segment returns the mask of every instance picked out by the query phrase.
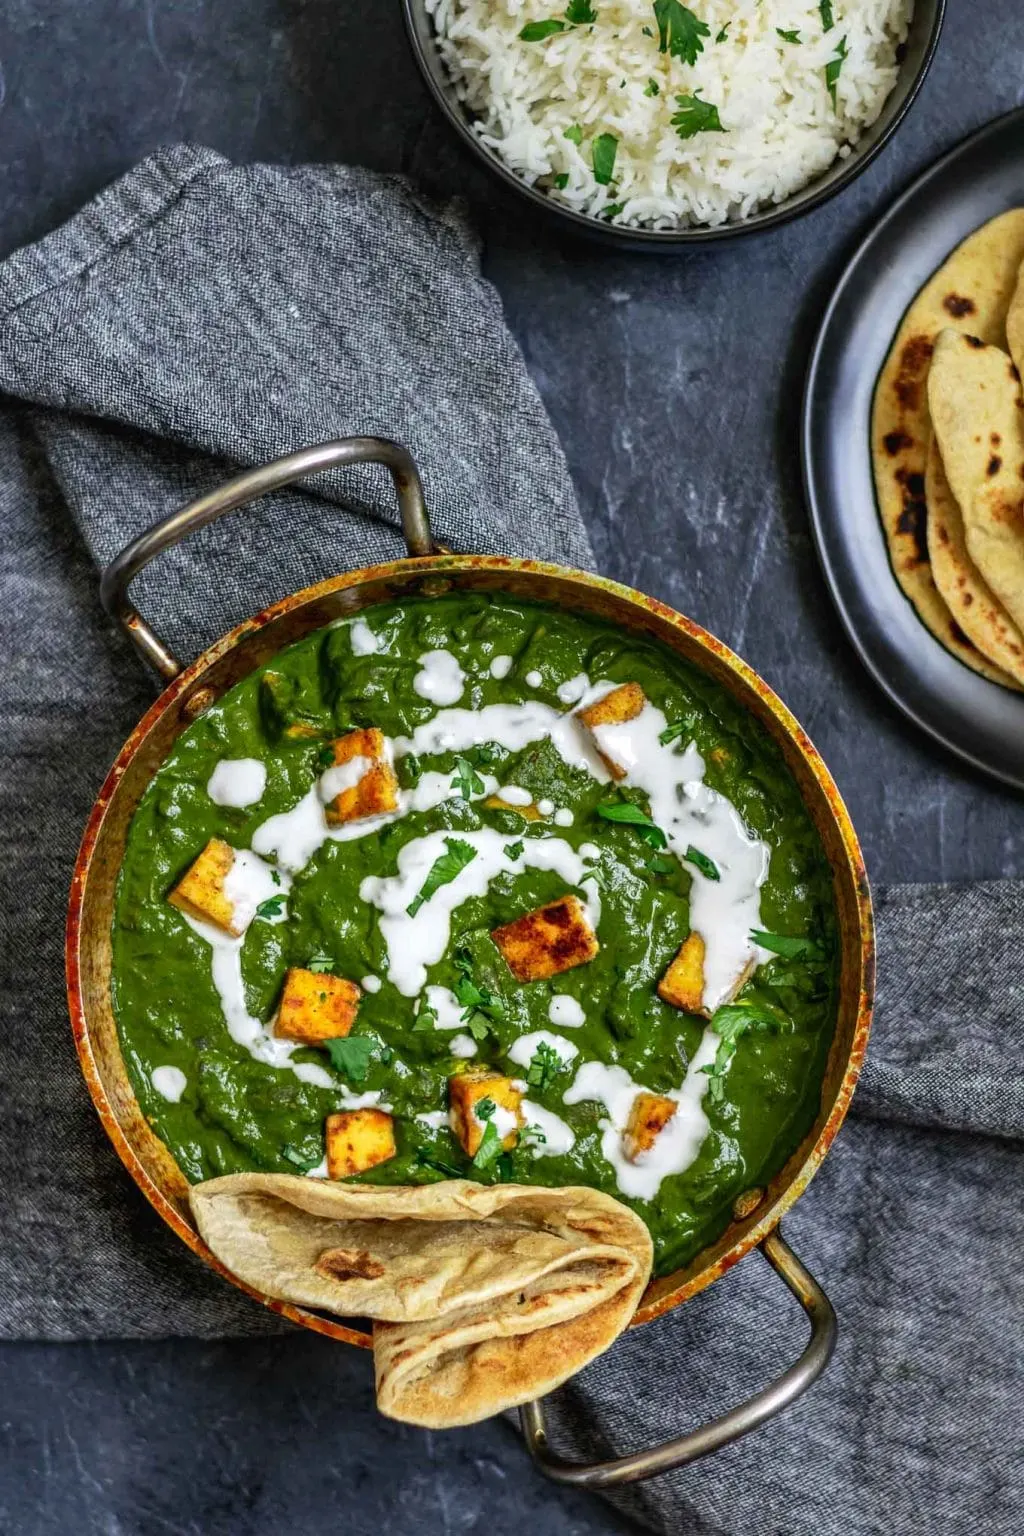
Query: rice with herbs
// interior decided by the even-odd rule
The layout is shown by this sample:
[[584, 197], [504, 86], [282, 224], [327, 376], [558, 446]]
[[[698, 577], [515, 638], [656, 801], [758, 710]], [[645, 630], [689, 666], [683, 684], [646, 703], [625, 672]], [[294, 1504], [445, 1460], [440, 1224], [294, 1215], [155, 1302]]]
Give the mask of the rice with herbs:
[[428, 0], [444, 60], [481, 140], [521, 176], [573, 210], [627, 225], [665, 228], [742, 219], [760, 206], [780, 202], [824, 172], [838, 156], [845, 156], [879, 114], [898, 77], [897, 51], [907, 34], [914, 0], [695, 0], [691, 7], [674, 0], [532, 0]]

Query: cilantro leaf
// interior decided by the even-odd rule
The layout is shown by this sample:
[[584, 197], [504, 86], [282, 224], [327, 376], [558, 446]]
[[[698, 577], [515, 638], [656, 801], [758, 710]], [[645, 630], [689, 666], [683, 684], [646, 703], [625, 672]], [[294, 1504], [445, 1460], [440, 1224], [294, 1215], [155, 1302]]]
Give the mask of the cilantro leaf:
[[783, 935], [763, 930], [750, 930], [750, 937], [758, 946], [784, 958], [791, 959], [804, 958], [815, 960], [824, 958], [821, 947], [808, 937]]
[[529, 23], [522, 28], [518, 35], [520, 40], [527, 42], [535, 42], [542, 41], [552, 35], [564, 32], [567, 28], [566, 22], [558, 19], [548, 19]]
[[512, 843], [506, 844], [504, 848], [505, 855], [511, 860], [516, 860], [520, 858], [524, 850], [524, 843], [521, 839]]
[[365, 1036], [350, 1036], [330, 1039], [323, 1042], [333, 1066], [347, 1077], [352, 1084], [357, 1085], [365, 1081], [369, 1064], [373, 1054], [375, 1042], [372, 1038]]
[[474, 1112], [477, 1119], [483, 1122], [487, 1122], [493, 1118], [496, 1112], [496, 1104], [494, 1100], [489, 1097], [484, 1097], [478, 1101], [474, 1108]]
[[834, 25], [834, 18], [831, 0], [819, 0], [819, 10], [822, 22], [823, 31], [828, 32]]
[[463, 800], [469, 801], [474, 793], [479, 794], [483, 793], [485, 787], [483, 781], [477, 773], [473, 765], [466, 757], [458, 756], [456, 759], [454, 776], [451, 781], [451, 787], [459, 790]]
[[667, 745], [679, 739], [690, 730], [689, 720], [683, 720], [669, 724], [659, 735], [659, 742]]
[[282, 1156], [297, 1167], [303, 1172], [307, 1172], [319, 1165], [322, 1160], [322, 1156], [310, 1158], [302, 1153], [292, 1143], [286, 1143], [282, 1149]]
[[541, 1041], [538, 1046], [528, 1065], [526, 1077], [527, 1084], [543, 1093], [548, 1090], [565, 1065], [559, 1053], [547, 1041]]
[[657, 97], [660, 93], [660, 87], [657, 81], [653, 78], [649, 78], [643, 94], [647, 97]]
[[652, 873], [658, 875], [669, 875], [675, 873], [678, 867], [678, 863], [671, 855], [656, 855], [646, 860], [646, 867]]
[[445, 838], [446, 853], [438, 857], [434, 862], [419, 893], [408, 906], [406, 910], [409, 917], [414, 917], [425, 903], [443, 886], [455, 880], [459, 874], [476, 856], [476, 850], [464, 840], [453, 838]]
[[469, 762], [476, 767], [488, 766], [494, 763], [498, 755], [498, 749], [495, 743], [481, 743], [468, 748], [465, 755]]
[[837, 110], [837, 84], [847, 52], [847, 41], [845, 35], [837, 46], [836, 56], [825, 65], [825, 80], [832, 102], [833, 108]]
[[595, 23], [598, 18], [597, 13], [590, 4], [590, 0], [569, 0], [565, 14], [570, 25], [585, 25]]
[[424, 1032], [436, 1030], [437, 1022], [437, 1011], [426, 1005], [422, 1005], [417, 1013], [413, 1025], [413, 1032]]
[[801, 39], [798, 30], [787, 30], [777, 27], [776, 30], [778, 36], [783, 40], [789, 43], [800, 45]]
[[464, 1171], [436, 1156], [423, 1147], [417, 1148], [414, 1155], [417, 1165], [437, 1171], [448, 1177], [461, 1179], [465, 1176]]
[[720, 880], [720, 872], [715, 862], [699, 851], [691, 843], [684, 854], [685, 861], [693, 864], [706, 878], [716, 882]]
[[317, 765], [322, 769], [327, 770], [335, 765], [335, 749], [333, 743], [327, 743], [320, 746], [317, 751], [316, 757]]
[[653, 849], [664, 849], [667, 845], [667, 839], [665, 834], [646, 813], [630, 802], [599, 804], [597, 808], [598, 814], [608, 821], [634, 826], [639, 834]]
[[595, 138], [592, 145], [592, 159], [594, 179], [600, 185], [608, 185], [612, 178], [619, 140], [614, 134], [604, 133]]
[[564, 131], [563, 137], [578, 146], [582, 144], [583, 130], [581, 124], [573, 124]]
[[601, 217], [609, 220], [620, 214], [625, 208], [625, 203], [622, 202], [610, 204], [601, 210]]
[[568, 183], [569, 178], [568, 173], [563, 172], [557, 174], [553, 180], [554, 186], [559, 190], [564, 190]]
[[480, 1172], [488, 1170], [496, 1161], [502, 1153], [502, 1139], [492, 1121], [488, 1121], [485, 1126], [482, 1139], [477, 1151], [472, 1160], [471, 1164], [472, 1168]]
[[710, 28], [678, 0], [654, 0], [653, 7], [659, 34], [659, 51], [682, 59], [691, 66], [695, 65], [699, 54], [703, 51], [703, 38], [710, 35]]
[[268, 919], [280, 916], [283, 911], [287, 896], [284, 893], [267, 898], [256, 907], [255, 916], [262, 919]]
[[714, 39], [716, 44], [724, 43], [728, 38], [729, 23], [726, 23], [721, 29]]
[[333, 971], [335, 962], [331, 956], [324, 952], [316, 952], [307, 960], [305, 968], [311, 972], [318, 973], [328, 973]]
[[726, 131], [721, 122], [717, 106], [704, 101], [696, 94], [692, 96], [680, 94], [675, 97], [679, 110], [672, 116], [671, 121], [681, 139], [686, 140], [701, 132], [712, 131], [722, 132]]
[[738, 1041], [743, 1034], [755, 1031], [774, 1031], [780, 1027], [780, 1020], [766, 1012], [759, 1012], [748, 1005], [734, 1004], [720, 1007], [711, 1019], [711, 1028], [720, 1037], [714, 1061], [699, 1070], [709, 1077], [708, 1093], [713, 1102], [721, 1102], [724, 1098], [724, 1080], [737, 1048]]

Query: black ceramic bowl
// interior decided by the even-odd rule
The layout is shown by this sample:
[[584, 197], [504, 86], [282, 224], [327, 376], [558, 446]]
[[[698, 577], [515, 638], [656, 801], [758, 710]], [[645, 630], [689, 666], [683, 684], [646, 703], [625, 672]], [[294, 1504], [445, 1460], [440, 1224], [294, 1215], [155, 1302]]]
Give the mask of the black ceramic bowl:
[[816, 207], [846, 186], [873, 160], [899, 126], [921, 86], [935, 52], [945, 12], [946, 0], [916, 0], [913, 18], [903, 54], [898, 80], [880, 115], [847, 158], [837, 159], [827, 172], [779, 204], [769, 205], [742, 221], [711, 227], [696, 226], [677, 230], [646, 230], [614, 225], [600, 219], [571, 210], [523, 180], [481, 142], [447, 72], [436, 43], [433, 25], [423, 0], [401, 0], [411, 46], [426, 83], [439, 107], [472, 153], [499, 178], [566, 229], [627, 249], [669, 251], [700, 242], [720, 240], [773, 228]]

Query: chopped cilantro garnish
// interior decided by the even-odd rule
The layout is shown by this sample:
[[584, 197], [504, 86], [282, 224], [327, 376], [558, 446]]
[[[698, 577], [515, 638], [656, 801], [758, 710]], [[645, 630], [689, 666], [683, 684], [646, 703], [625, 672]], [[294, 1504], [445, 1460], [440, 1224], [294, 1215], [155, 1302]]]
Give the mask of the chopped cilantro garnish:
[[352, 1084], [361, 1084], [365, 1079], [376, 1041], [372, 1038], [367, 1036], [350, 1036], [325, 1040], [324, 1045], [333, 1066], [347, 1077]]
[[497, 1107], [495, 1101], [489, 1097], [484, 1097], [478, 1101], [474, 1108], [474, 1112], [477, 1119], [483, 1122], [493, 1119]]
[[568, 183], [569, 178], [568, 173], [563, 172], [557, 174], [553, 179], [554, 186], [559, 190], [564, 190]]
[[598, 18], [597, 13], [588, 0], [569, 0], [565, 14], [570, 25], [585, 25], [595, 23]]
[[716, 44], [724, 43], [728, 38], [729, 23], [726, 23], [717, 34], [714, 40]]
[[331, 956], [322, 952], [316, 952], [306, 962], [306, 969], [315, 973], [324, 973], [332, 971], [335, 963]]
[[483, 781], [477, 773], [473, 765], [466, 757], [458, 756], [456, 759], [454, 776], [451, 781], [451, 788], [458, 789], [463, 800], [469, 801], [474, 793], [482, 795], [485, 787]]
[[551, 1086], [554, 1080], [563, 1069], [564, 1063], [558, 1052], [547, 1041], [542, 1041], [538, 1045], [528, 1067], [526, 1077], [527, 1084], [543, 1093]]
[[783, 935], [763, 930], [751, 930], [750, 937], [758, 946], [782, 957], [788, 959], [805, 958], [814, 960], [823, 958], [821, 948], [808, 937]]
[[422, 1005], [417, 1012], [413, 1026], [413, 1032], [420, 1032], [433, 1031], [437, 1024], [437, 1012], [427, 1005]]
[[724, 1079], [737, 1047], [738, 1040], [744, 1033], [778, 1029], [780, 1021], [769, 1013], [759, 1013], [748, 1006], [735, 1004], [725, 1006], [717, 1010], [711, 1021], [711, 1028], [719, 1037], [715, 1061], [699, 1069], [710, 1078], [708, 1090], [711, 1101], [718, 1102], [724, 1098]]
[[684, 857], [687, 862], [691, 863], [707, 878], [716, 882], [720, 880], [720, 872], [717, 865], [708, 857], [699, 851], [692, 844], [687, 847]]
[[659, 733], [659, 741], [663, 744], [670, 744], [680, 738], [690, 730], [689, 721], [683, 720], [668, 724], [665, 729]]
[[660, 87], [657, 81], [653, 78], [649, 78], [643, 94], [648, 97], [657, 97], [660, 93]]
[[524, 850], [524, 844], [523, 839], [504, 845], [504, 852], [507, 858], [511, 860], [516, 860], [520, 858]]
[[702, 132], [711, 131], [726, 132], [721, 122], [717, 106], [703, 101], [697, 94], [691, 95], [680, 94], [675, 97], [679, 109], [672, 117], [671, 121], [681, 139], [686, 140]]
[[609, 821], [633, 826], [641, 837], [654, 849], [664, 849], [667, 845], [667, 839], [665, 834], [646, 813], [631, 803], [598, 804], [597, 812], [603, 818]]
[[433, 864], [419, 893], [407, 907], [407, 914], [411, 917], [415, 916], [423, 905], [443, 886], [455, 880], [459, 874], [476, 856], [476, 850], [464, 840], [453, 838], [445, 838], [446, 853], [438, 857]]
[[474, 1169], [481, 1172], [488, 1170], [502, 1154], [502, 1139], [499, 1135], [493, 1121], [489, 1120], [486, 1124], [481, 1142], [471, 1164]]
[[465, 1176], [464, 1171], [447, 1162], [431, 1153], [427, 1149], [420, 1147], [415, 1152], [415, 1162], [420, 1166], [432, 1169], [448, 1177], [461, 1179]]
[[787, 30], [777, 27], [776, 30], [778, 36], [785, 41], [792, 44], [801, 44], [801, 39], [798, 30]]
[[466, 1023], [470, 1033], [475, 1040], [480, 1041], [487, 1035], [489, 1025], [488, 1021], [501, 1020], [505, 1015], [505, 1005], [501, 997], [495, 997], [487, 987], [476, 982], [471, 974], [472, 960], [468, 950], [461, 947], [454, 952], [454, 962], [459, 971], [453, 990], [458, 1002], [463, 1006], [462, 1022]]
[[318, 1166], [322, 1159], [322, 1155], [310, 1158], [309, 1156], [302, 1153], [292, 1144], [288, 1142], [282, 1149], [283, 1158], [295, 1165], [303, 1172], [307, 1172]]
[[654, 0], [654, 12], [659, 34], [659, 51], [682, 59], [691, 66], [695, 65], [699, 54], [703, 51], [703, 38], [710, 35], [710, 28], [678, 0]]
[[619, 140], [613, 133], [603, 133], [594, 140], [592, 146], [592, 159], [594, 179], [600, 185], [608, 185], [612, 178]]
[[275, 870], [271, 870], [271, 877], [272, 883], [276, 886], [280, 886], [281, 882], [281, 878], [279, 872]]
[[650, 27], [645, 25], [641, 28], [642, 34], [648, 37], [653, 37], [653, 33]]
[[825, 80], [832, 102], [833, 108], [837, 109], [837, 93], [836, 88], [844, 61], [847, 56], [846, 36], [844, 36], [837, 46], [836, 56], [825, 65]]
[[558, 19], [547, 19], [529, 23], [522, 28], [518, 35], [520, 40], [527, 42], [535, 42], [542, 41], [551, 36], [566, 31], [566, 21]]
[[834, 22], [833, 10], [831, 0], [819, 0], [819, 10], [822, 22], [823, 30], [826, 32], [832, 29]]
[[665, 855], [654, 855], [646, 861], [646, 868], [656, 875], [668, 875], [674, 873], [678, 868], [678, 863], [673, 857]]
[[563, 137], [578, 146], [582, 143], [583, 131], [581, 124], [573, 124], [564, 131]]
[[625, 203], [616, 203], [610, 204], [601, 211], [601, 216], [606, 219], [611, 219], [619, 215], [625, 209]]
[[317, 751], [316, 757], [317, 765], [321, 768], [326, 770], [335, 765], [335, 751], [333, 743], [328, 743], [320, 746]]
[[256, 907], [255, 916], [262, 919], [268, 919], [281, 916], [287, 896], [283, 893], [267, 898]]

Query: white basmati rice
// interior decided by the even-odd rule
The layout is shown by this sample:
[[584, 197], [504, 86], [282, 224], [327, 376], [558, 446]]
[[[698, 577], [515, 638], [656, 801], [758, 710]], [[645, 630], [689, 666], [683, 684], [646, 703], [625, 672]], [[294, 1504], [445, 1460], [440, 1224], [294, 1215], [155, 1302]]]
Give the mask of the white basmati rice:
[[[831, 0], [833, 26], [825, 28], [820, 0], [691, 0], [689, 9], [709, 28], [694, 66], [659, 50], [659, 29], [651, 0], [591, 0], [598, 19], [534, 42], [521, 41], [520, 32], [530, 22], [565, 18], [563, 0], [428, 0], [443, 57], [480, 139], [528, 183], [537, 184], [571, 209], [626, 225], [665, 228], [743, 219], [760, 206], [780, 202], [821, 174], [852, 147], [878, 115], [898, 76], [897, 49], [906, 38], [914, 0]], [[680, 94], [717, 106], [724, 132], [704, 131], [682, 140], [672, 122]], [[601, 186], [594, 177], [593, 144], [604, 133], [618, 140], [611, 184]], [[844, 50], [832, 103], [825, 68]], [[779, 32], [798, 33], [799, 42], [787, 41]]]

